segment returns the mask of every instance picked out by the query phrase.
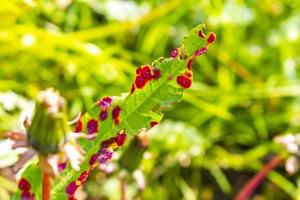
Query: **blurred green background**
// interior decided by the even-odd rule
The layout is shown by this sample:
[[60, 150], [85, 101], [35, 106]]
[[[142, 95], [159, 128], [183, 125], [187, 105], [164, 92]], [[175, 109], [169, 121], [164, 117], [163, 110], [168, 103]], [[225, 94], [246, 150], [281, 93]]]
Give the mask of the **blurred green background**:
[[[193, 200], [200, 199], [232, 199], [246, 182], [273, 156], [283, 150], [273, 143], [274, 136], [285, 133], [298, 133], [300, 128], [300, 89], [299, 70], [300, 56], [299, 52], [300, 40], [300, 0], [175, 0], [171, 1], [157, 0], [139, 0], [133, 1], [115, 0], [5, 0], [0, 2], [0, 134], [7, 130], [21, 129], [22, 119], [32, 111], [33, 100], [38, 91], [50, 87], [57, 88], [68, 101], [70, 120], [80, 111], [85, 111], [95, 100], [107, 95], [116, 95], [129, 91], [136, 66], [148, 63], [161, 56], [168, 57], [171, 50], [180, 45], [185, 34], [192, 28], [200, 23], [205, 23], [208, 29], [217, 34], [217, 41], [210, 48], [207, 54], [197, 59], [194, 68], [194, 82], [192, 88], [186, 92], [183, 101], [167, 111], [163, 122], [148, 133], [149, 146], [138, 149], [133, 153], [128, 150], [118, 152], [114, 160], [108, 165], [94, 172], [79, 195], [81, 199], [98, 200], [107, 199], [111, 200], [120, 199], [122, 185], [126, 192], [127, 199], [173, 199]], [[299, 172], [290, 177], [282, 166], [269, 174], [265, 182], [258, 188], [253, 196], [254, 200], [271, 199], [300, 199], [300, 183]], [[16, 155], [8, 150], [8, 143], [1, 140], [0, 167], [0, 200], [8, 199], [17, 186], [9, 166], [15, 161]]]

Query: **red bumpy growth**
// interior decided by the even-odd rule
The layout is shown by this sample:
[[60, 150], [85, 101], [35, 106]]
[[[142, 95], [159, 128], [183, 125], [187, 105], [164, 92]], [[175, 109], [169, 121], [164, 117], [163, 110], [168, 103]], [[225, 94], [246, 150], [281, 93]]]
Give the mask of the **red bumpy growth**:
[[[207, 42], [205, 46], [200, 49], [196, 50], [193, 55], [189, 58], [187, 65], [187, 69], [183, 76], [181, 75], [177, 76], [177, 82], [182, 88], [186, 89], [191, 87], [192, 83], [192, 70], [191, 72], [193, 61], [196, 57], [201, 55], [205, 53], [207, 50], [208, 46], [216, 40], [216, 36], [215, 34], [211, 32], [207, 40]], [[207, 38], [206, 37], [202, 30], [200, 30], [197, 35], [203, 39]], [[172, 55], [171, 56], [172, 58]]]
[[198, 36], [204, 39], [206, 38], [205, 33], [204, 35], [203, 31], [200, 30], [198, 33]]
[[145, 85], [147, 83], [147, 79], [145, 79], [141, 76], [137, 76], [135, 79], [135, 84], [136, 88], [142, 89]]
[[192, 80], [188, 77], [184, 75], [181, 75], [177, 77], [177, 82], [179, 85], [185, 89], [190, 88], [192, 83]]
[[96, 120], [92, 119], [88, 121], [87, 126], [87, 130], [88, 134], [92, 134], [97, 132], [98, 130], [98, 122]]
[[120, 121], [119, 117], [120, 111], [121, 113], [121, 108], [118, 106], [116, 107], [112, 110], [112, 117], [114, 121], [115, 125], [118, 125]]
[[159, 123], [155, 121], [151, 121], [150, 124], [150, 126], [151, 128], [157, 125]]
[[126, 139], [126, 134], [124, 133], [120, 133], [122, 134], [118, 134], [115, 138], [115, 141], [118, 146], [121, 147], [124, 143]]
[[58, 171], [61, 172], [65, 170], [67, 165], [67, 163], [65, 162], [63, 163], [58, 163]]
[[161, 74], [160, 75], [160, 70], [156, 68], [155, 67], [152, 71], [152, 79], [153, 79], [155, 80], [159, 78]]
[[135, 90], [136, 88], [140, 89], [144, 88], [144, 87], [149, 81], [158, 79], [161, 75], [160, 70], [156, 68], [152, 68], [152, 67], [148, 65], [144, 65], [136, 69], [136, 76], [134, 82], [134, 83], [131, 88], [131, 95]]
[[91, 166], [95, 164], [99, 155], [100, 154], [96, 153], [92, 155], [89, 161], [89, 165]]
[[24, 190], [23, 192], [22, 190], [21, 196], [21, 200], [33, 200], [32, 196], [30, 192], [26, 190]]
[[29, 191], [31, 189], [31, 185], [30, 184], [25, 178], [21, 178], [21, 180], [19, 182], [18, 187], [19, 189]]
[[99, 114], [99, 118], [102, 122], [103, 121], [107, 118], [108, 115], [107, 111], [101, 111], [100, 116]]
[[112, 102], [112, 98], [110, 97], [106, 97], [102, 99], [101, 99], [98, 104], [99, 105], [101, 109], [105, 111], [106, 109], [107, 111], [110, 106]]
[[76, 181], [73, 181], [67, 185], [66, 189], [65, 189], [68, 196], [73, 196], [75, 193], [78, 187], [78, 183], [77, 185]]
[[82, 132], [83, 128], [83, 122], [81, 117], [76, 124], [75, 133], [78, 133]]
[[90, 172], [90, 169], [89, 171], [85, 171], [81, 173], [80, 177], [77, 179], [82, 183], [80, 184], [84, 184], [88, 177]]
[[208, 39], [207, 40], [208, 45], [209, 44], [214, 42], [216, 40], [216, 36], [215, 33], [213, 33], [211, 32]]
[[170, 55], [171, 58], [176, 58], [178, 55], [178, 48], [176, 48], [173, 50], [172, 51]]
[[21, 200], [34, 200], [34, 194], [30, 193], [31, 185], [25, 178], [21, 178], [21, 179], [18, 184], [18, 188], [22, 191], [21, 194]]

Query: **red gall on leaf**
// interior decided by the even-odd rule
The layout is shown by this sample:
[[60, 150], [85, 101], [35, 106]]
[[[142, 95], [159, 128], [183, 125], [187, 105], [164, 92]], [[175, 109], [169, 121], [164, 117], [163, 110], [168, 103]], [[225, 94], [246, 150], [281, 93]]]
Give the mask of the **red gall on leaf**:
[[92, 155], [89, 161], [89, 165], [91, 166], [95, 164], [97, 160], [98, 156], [99, 158], [99, 153], [96, 153]]
[[147, 81], [147, 79], [145, 79], [141, 76], [137, 76], [135, 79], [135, 86], [140, 89], [142, 89], [145, 85]]
[[193, 60], [198, 56], [202, 55], [203, 54], [207, 51], [207, 47], [208, 46], [204, 47], [198, 50], [196, 50], [189, 60], [187, 66], [187, 67], [190, 71], [193, 63]]
[[[151, 69], [151, 66], [147, 65], [145, 65], [140, 67], [136, 69], [137, 76], [135, 77], [134, 84], [131, 89], [131, 93], [133, 93], [135, 89], [136, 88], [141, 89], [145, 86], [147, 82], [151, 80], [153, 77]], [[157, 74], [154, 76], [156, 77], [159, 75]]]
[[68, 200], [77, 200], [74, 196], [70, 196], [69, 198], [68, 196]]
[[83, 171], [78, 179], [81, 183], [82, 184], [84, 184], [87, 179], [89, 175], [90, 171]]
[[107, 118], [108, 114], [108, 112], [106, 111], [101, 111], [100, 116], [99, 114], [99, 118], [102, 122], [103, 121]]
[[143, 65], [139, 67], [136, 69], [136, 74], [139, 75], [144, 71], [148, 71], [151, 70], [151, 66], [149, 65]]
[[176, 48], [173, 50], [172, 51], [170, 55], [171, 58], [176, 58], [178, 55], [178, 48]]
[[207, 42], [208, 44], [213, 43], [216, 39], [216, 34], [212, 32], [211, 32], [207, 40]]
[[121, 109], [118, 105], [117, 107], [115, 107], [112, 111], [112, 115], [113, 119], [115, 119], [119, 116]]
[[114, 124], [117, 125], [120, 123], [120, 119], [119, 118], [115, 118], [114, 120]]
[[21, 180], [19, 182], [18, 187], [19, 189], [29, 191], [31, 189], [31, 185], [25, 178], [21, 178]]
[[192, 81], [187, 77], [183, 75], [181, 75], [177, 77], [177, 83], [182, 87], [185, 89], [189, 88], [191, 87]]
[[107, 148], [111, 146], [114, 142], [114, 138], [109, 138], [111, 139], [106, 140], [101, 143], [101, 148], [99, 150], [100, 154], [103, 148]]
[[21, 200], [33, 200], [33, 197], [29, 191], [25, 190], [23, 192], [22, 190], [21, 196]]
[[159, 123], [155, 121], [151, 121], [150, 124], [150, 126], [151, 128], [157, 125]]
[[83, 123], [82, 118], [80, 118], [77, 123], [75, 129], [75, 133], [79, 133], [82, 132], [83, 128]]
[[79, 183], [76, 181], [71, 181], [73, 182], [69, 183], [65, 189], [66, 192], [68, 196], [73, 196], [78, 188], [79, 184], [80, 186], [80, 181]]
[[150, 66], [144, 66], [141, 71], [140, 73], [141, 77], [145, 79], [146, 80], [151, 80], [152, 76], [151, 74], [151, 70]]
[[196, 51], [195, 51], [194, 55], [197, 56], [204, 54], [207, 50], [207, 47], [204, 47], [200, 49]]
[[193, 63], [194, 57], [193, 57], [189, 59], [187, 66], [187, 67], [190, 71]]
[[136, 74], [139, 75], [141, 73], [142, 69], [143, 66], [141, 66], [136, 69]]
[[200, 30], [198, 33], [198, 36], [204, 39], [206, 38], [205, 33], [204, 35], [203, 31]]
[[115, 138], [115, 141], [120, 148], [124, 143], [126, 139], [126, 134], [124, 133], [120, 133], [122, 134], [118, 134]]
[[87, 130], [88, 134], [92, 134], [98, 132], [98, 122], [96, 120], [92, 119], [88, 121], [87, 126]]
[[161, 76], [160, 71], [159, 69], [155, 68], [152, 70], [152, 79], [156, 80], [157, 79]]
[[98, 104], [102, 110], [108, 110], [108, 109], [110, 106], [112, 102], [112, 98], [110, 97], [106, 97], [102, 99], [101, 99]]
[[99, 163], [103, 164], [105, 163], [112, 158], [113, 154], [113, 151], [106, 149], [101, 149], [100, 153], [101, 152], [99, 157], [98, 158]]
[[65, 163], [58, 163], [58, 171], [61, 172], [65, 170], [67, 165], [67, 162], [63, 162]]

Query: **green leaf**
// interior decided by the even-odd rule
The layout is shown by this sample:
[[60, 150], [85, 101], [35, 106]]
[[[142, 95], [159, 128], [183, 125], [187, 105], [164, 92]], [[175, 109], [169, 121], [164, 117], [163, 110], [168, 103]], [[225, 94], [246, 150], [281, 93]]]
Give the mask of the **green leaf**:
[[201, 24], [191, 30], [189, 34], [184, 38], [183, 45], [185, 49], [186, 53], [188, 57], [192, 55], [195, 51], [199, 49], [199, 44], [203, 43], [204, 40], [198, 35], [199, 31], [203, 31], [205, 29], [205, 25], [203, 24]]
[[[80, 139], [79, 143], [86, 153], [85, 158], [80, 167], [81, 171], [76, 171], [69, 167], [53, 182], [51, 192], [53, 200], [59, 200], [67, 198], [65, 191], [66, 186], [71, 182], [77, 179], [83, 171], [89, 169], [89, 161], [91, 156], [99, 150], [101, 142], [114, 136], [123, 129], [129, 137], [139, 133], [141, 129], [149, 130], [151, 121], [159, 122], [163, 116], [161, 112], [164, 108], [172, 104], [180, 101], [183, 95], [183, 89], [176, 81], [176, 76], [184, 74], [187, 70], [187, 65], [188, 61], [195, 51], [206, 45], [206, 41], [198, 36], [198, 32], [204, 28], [204, 25], [200, 25], [192, 30], [184, 40], [184, 45], [179, 50], [179, 54], [184, 52], [188, 55], [182, 59], [178, 56], [175, 58], [161, 58], [153, 62], [151, 66], [160, 70], [160, 77], [147, 83], [144, 88], [135, 90], [132, 94], [127, 93], [117, 97], [113, 97], [113, 102], [108, 111], [108, 115], [107, 119], [98, 123], [99, 126], [97, 135], [94, 140]], [[97, 103], [95, 103], [83, 117], [84, 128], [83, 132], [86, 132], [86, 125], [89, 120], [98, 118], [101, 111]], [[117, 106], [121, 107], [120, 118], [120, 123], [116, 126], [112, 118], [112, 109]], [[27, 169], [24, 174], [33, 173], [31, 174], [39, 173], [39, 170], [34, 171], [31, 166], [29, 173]], [[37, 196], [40, 195], [40, 188], [33, 191]]]
[[[29, 192], [33, 192], [35, 196], [35, 199], [43, 199], [41, 198], [42, 186], [42, 182], [41, 171], [37, 164], [30, 164], [22, 174], [22, 177], [26, 179], [30, 184], [31, 186], [31, 191]], [[19, 200], [21, 195], [21, 191], [19, 189], [15, 194], [12, 200]]]
[[267, 177], [271, 181], [280, 188], [292, 197], [295, 197], [296, 192], [296, 188], [295, 186], [290, 180], [279, 173], [275, 171], [270, 171]]

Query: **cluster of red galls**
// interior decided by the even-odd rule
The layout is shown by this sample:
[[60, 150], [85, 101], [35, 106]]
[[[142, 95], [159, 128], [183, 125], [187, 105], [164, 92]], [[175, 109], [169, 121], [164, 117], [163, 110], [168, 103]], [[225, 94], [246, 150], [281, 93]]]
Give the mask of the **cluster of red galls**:
[[[92, 137], [87, 137], [90, 139], [94, 139], [95, 137], [95, 133], [97, 133], [99, 128], [98, 120], [99, 121], [103, 121], [107, 119], [108, 115], [108, 110], [110, 107], [112, 103], [112, 98], [110, 97], [105, 97], [100, 100], [99, 99], [98, 105], [101, 109], [99, 116], [99, 119], [89, 119], [86, 126], [87, 134], [91, 136]], [[119, 116], [121, 111], [121, 107], [117, 106], [112, 109], [112, 119], [114, 120], [114, 124], [117, 125], [119, 124], [120, 120]], [[75, 133], [79, 133], [83, 131], [83, 121], [81, 117], [77, 122], [75, 129]]]
[[[67, 195], [69, 200], [75, 200], [74, 195], [78, 187], [85, 182], [91, 171], [92, 171], [96, 164], [100, 163], [104, 163], [108, 160], [111, 159], [113, 151], [112, 152], [113, 147], [121, 147], [124, 143], [126, 136], [125, 132], [121, 133], [118, 133], [116, 137], [111, 138], [103, 142], [98, 152], [92, 155], [89, 161], [90, 168], [86, 171], [82, 172], [78, 179], [74, 181], [67, 185], [66, 190]], [[207, 51], [208, 45], [215, 41], [216, 37], [215, 33], [210, 33], [209, 37], [208, 37], [206, 46], [200, 49], [195, 51], [193, 55], [189, 59], [187, 65], [187, 69], [184, 74], [178, 75], [176, 81], [182, 88], [186, 89], [191, 87], [192, 81], [192, 72], [191, 68], [193, 61], [197, 56], [201, 55]], [[131, 95], [135, 90], [136, 88], [141, 89], [146, 85], [149, 81], [157, 79], [161, 76], [160, 70], [152, 67], [148, 65], [140, 66], [136, 71], [136, 76], [133, 84], [131, 88]], [[106, 119], [108, 115], [107, 111], [111, 104], [112, 100], [110, 97], [105, 97], [99, 101], [99, 105], [102, 109], [98, 118], [102, 121]], [[98, 124], [97, 120], [92, 119], [87, 122], [87, 131], [89, 135], [98, 131]], [[112, 111], [112, 117], [116, 126], [119, 122], [119, 116], [121, 109], [118, 105]], [[80, 119], [77, 124], [75, 132], [81, 132], [83, 127], [82, 120]], [[172, 51], [170, 56], [175, 59], [178, 55], [178, 47]], [[202, 31], [199, 31], [198, 36], [206, 40], [206, 37]], [[152, 120], [149, 127], [153, 127], [159, 123]], [[32, 200], [30, 199], [23, 199], [26, 200]], [[28, 186], [24, 188], [28, 188]], [[30, 184], [29, 187], [30, 190]]]
[[192, 84], [192, 71], [188, 71], [183, 74], [185, 75], [181, 75], [177, 76], [177, 82], [179, 85], [185, 89], [190, 88]]
[[[192, 69], [193, 60], [197, 57], [205, 53], [207, 50], [208, 45], [214, 42], [216, 38], [216, 36], [214, 33], [210, 33], [209, 37], [208, 37], [206, 45], [200, 49], [196, 50], [193, 55], [189, 58], [187, 65], [187, 69], [185, 73], [181, 75], [177, 76], [177, 82], [182, 88], [186, 89], [191, 87], [192, 83]], [[178, 50], [176, 47], [171, 53], [171, 58], [176, 58], [178, 55]], [[206, 39], [206, 37], [202, 31], [199, 31], [198, 36], [204, 39]]]
[[94, 154], [90, 157], [89, 164], [89, 169], [85, 171], [83, 171], [79, 177], [74, 181], [73, 181], [66, 186], [65, 190], [67, 194], [68, 198], [68, 200], [73, 200], [77, 199], [74, 196], [74, 195], [80, 185], [84, 184], [90, 174], [95, 167], [96, 166], [100, 163], [100, 164], [104, 164], [105, 163], [112, 158], [113, 152], [113, 148], [116, 147], [122, 147], [126, 139], [126, 134], [123, 130], [121, 132], [117, 134], [118, 135], [107, 140], [102, 142], [101, 146], [98, 152]]
[[133, 84], [131, 88], [131, 93], [133, 93], [134, 92], [136, 88], [141, 89], [146, 85], [149, 81], [158, 79], [159, 78], [161, 74], [160, 75], [160, 70], [156, 68], [152, 68], [152, 67], [148, 65], [145, 65], [138, 68], [137, 68], [136, 72], [136, 76]]
[[[192, 72], [191, 67], [194, 59], [198, 56], [206, 52], [207, 50], [208, 45], [214, 42], [216, 38], [216, 36], [214, 33], [210, 33], [210, 34], [207, 40], [206, 46], [196, 51], [195, 52], [189, 59], [187, 65], [187, 70], [184, 74], [177, 76], [177, 82], [182, 88], [186, 89], [191, 87], [192, 83]], [[131, 88], [131, 95], [135, 90], [136, 88], [141, 89], [150, 81], [154, 79], [158, 79], [160, 76], [160, 70], [156, 68], [152, 68], [152, 67], [148, 65], [145, 65], [138, 68], [137, 68], [136, 72], [136, 76], [133, 84]], [[178, 47], [171, 52], [170, 56], [171, 58], [175, 58], [179, 55]], [[198, 36], [204, 39], [206, 39], [206, 37], [202, 31], [199, 31]]]
[[35, 200], [34, 194], [30, 192], [31, 186], [31, 185], [25, 178], [21, 178], [18, 184], [18, 188], [21, 190], [21, 200]]
[[92, 170], [92, 168], [89, 169], [89, 170], [82, 172], [82, 173], [77, 180], [73, 181], [69, 184], [68, 185], [65, 190], [66, 190], [66, 192], [68, 196], [68, 200], [76, 200], [76, 197], [75, 199], [74, 195], [79, 186], [83, 184], [86, 180], [88, 176]]
[[[101, 163], [102, 164], [111, 159], [113, 154], [113, 147], [121, 147], [124, 143], [126, 138], [126, 134], [123, 130], [114, 137], [102, 142], [101, 146], [98, 152], [94, 154], [90, 157], [89, 164], [89, 169], [82, 172], [80, 176], [75, 180], [68, 184], [65, 189], [67, 195], [69, 200], [75, 200], [74, 195], [80, 185], [84, 184], [87, 179], [89, 175], [97, 164]], [[98, 101], [98, 105], [101, 109], [99, 116], [99, 121], [103, 121], [107, 118], [108, 114], [108, 110], [112, 103], [112, 97], [105, 97]], [[86, 129], [88, 135], [93, 135], [88, 139], [94, 139], [95, 135], [94, 134], [98, 132], [98, 120], [90, 119], [87, 123]], [[120, 121], [119, 117], [121, 109], [118, 105], [112, 109], [112, 117], [114, 122], [116, 126]], [[83, 132], [83, 122], [81, 117], [76, 124], [75, 132]]]
[[[192, 73], [191, 69], [189, 69], [182, 75], [177, 76], [177, 80], [176, 78], [177, 84], [178, 84], [183, 88], [187, 88], [191, 87], [192, 81]], [[175, 49], [171, 52], [170, 57], [174, 59], [178, 56], [179, 52], [177, 47], [176, 49]]]

